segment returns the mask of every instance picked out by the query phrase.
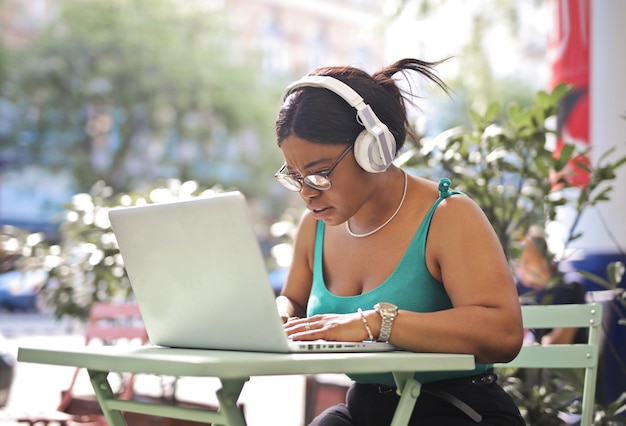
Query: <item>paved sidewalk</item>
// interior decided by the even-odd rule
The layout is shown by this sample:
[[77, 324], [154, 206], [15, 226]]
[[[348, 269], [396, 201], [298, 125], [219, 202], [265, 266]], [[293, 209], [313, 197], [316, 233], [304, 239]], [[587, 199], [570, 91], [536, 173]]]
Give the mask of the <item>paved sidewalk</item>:
[[[271, 377], [254, 377], [245, 386], [239, 401], [246, 406], [246, 416], [249, 426], [302, 426], [304, 409], [304, 378], [300, 376], [273, 376]], [[65, 367], [26, 363], [18, 363], [16, 375], [7, 406], [0, 411], [0, 426], [12, 426], [17, 424], [7, 419], [23, 413], [33, 414], [54, 411], [60, 400], [61, 391], [69, 386], [74, 369], [70, 367]], [[84, 344], [82, 335], [75, 331], [71, 334], [62, 334], [6, 336], [12, 351], [16, 356], [18, 347], [22, 346], [35, 347], [65, 347]], [[207, 378], [180, 378], [177, 389], [177, 395], [180, 399], [196, 402], [217, 403], [214, 392], [219, 386], [217, 379]], [[158, 394], [161, 388], [161, 383], [158, 377], [150, 376], [137, 376], [136, 389], [139, 393]], [[75, 388], [77, 394], [93, 394], [86, 372], [82, 371]]]

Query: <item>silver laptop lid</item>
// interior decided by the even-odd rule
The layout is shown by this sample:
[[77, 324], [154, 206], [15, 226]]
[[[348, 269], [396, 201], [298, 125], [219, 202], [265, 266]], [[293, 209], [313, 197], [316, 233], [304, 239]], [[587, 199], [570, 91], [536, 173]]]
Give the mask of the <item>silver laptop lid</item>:
[[156, 345], [191, 348], [285, 352], [289, 350], [281, 320], [276, 311], [274, 296], [244, 196], [238, 191], [187, 200], [111, 209], [109, 215], [125, 266], [151, 342]]

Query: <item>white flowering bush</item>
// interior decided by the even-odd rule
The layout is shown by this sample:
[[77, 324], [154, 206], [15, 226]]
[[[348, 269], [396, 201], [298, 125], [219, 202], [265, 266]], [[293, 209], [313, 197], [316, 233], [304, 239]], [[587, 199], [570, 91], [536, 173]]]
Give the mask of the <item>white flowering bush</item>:
[[181, 182], [172, 178], [145, 192], [114, 194], [113, 190], [103, 182], [96, 183], [88, 193], [76, 194], [67, 205], [60, 222], [59, 235], [59, 244], [49, 245], [42, 241], [29, 248], [31, 259], [37, 259], [38, 267], [42, 267], [49, 272], [49, 280], [40, 292], [44, 302], [54, 313], [57, 318], [67, 316], [86, 320], [92, 304], [97, 301], [118, 302], [130, 301], [133, 297], [131, 288], [108, 216], [109, 209], [113, 207], [139, 205], [193, 197], [209, 192], [219, 192], [223, 189], [216, 187], [203, 191], [195, 181]]

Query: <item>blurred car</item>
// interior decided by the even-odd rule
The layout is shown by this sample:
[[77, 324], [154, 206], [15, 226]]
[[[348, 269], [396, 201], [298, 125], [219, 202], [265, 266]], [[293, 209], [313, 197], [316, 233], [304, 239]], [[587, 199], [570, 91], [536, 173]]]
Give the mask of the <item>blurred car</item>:
[[280, 293], [285, 282], [290, 268], [283, 267], [279, 267], [269, 272], [269, 279], [275, 295], [276, 296], [280, 295]]
[[8, 352], [8, 345], [3, 335], [0, 333], [0, 408], [5, 407], [8, 400], [15, 372], [16, 361], [12, 353]]
[[39, 301], [39, 292], [45, 283], [48, 277], [48, 273], [41, 269], [22, 271], [18, 269], [14, 269], [0, 274], [0, 308], [4, 308], [10, 311], [21, 310], [38, 311], [40, 306]]

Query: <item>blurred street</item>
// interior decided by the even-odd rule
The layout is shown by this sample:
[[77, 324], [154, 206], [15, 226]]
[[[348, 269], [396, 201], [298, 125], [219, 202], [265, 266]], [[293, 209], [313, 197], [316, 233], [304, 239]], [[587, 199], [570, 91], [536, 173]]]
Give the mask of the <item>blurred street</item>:
[[[245, 405], [246, 418], [250, 426], [299, 426], [303, 424], [304, 402], [304, 378], [300, 376], [253, 377], [245, 386], [239, 401]], [[10, 419], [23, 414], [32, 415], [54, 411], [60, 401], [61, 391], [67, 389], [74, 373], [74, 368], [38, 364], [18, 363], [14, 380], [7, 406], [0, 410], [0, 426], [13, 426], [18, 424]], [[68, 321], [56, 321], [53, 316], [43, 314], [0, 311], [0, 330], [9, 346], [8, 351], [17, 356], [18, 347], [64, 347], [84, 344], [81, 325]], [[218, 403], [214, 393], [219, 387], [219, 382], [212, 378], [181, 378], [178, 383], [176, 395], [181, 400], [213, 404]], [[135, 391], [143, 394], [160, 395], [162, 388], [171, 382], [170, 378], [162, 378], [151, 376], [137, 376]], [[74, 390], [76, 394], [93, 394], [86, 371], [82, 370]]]

